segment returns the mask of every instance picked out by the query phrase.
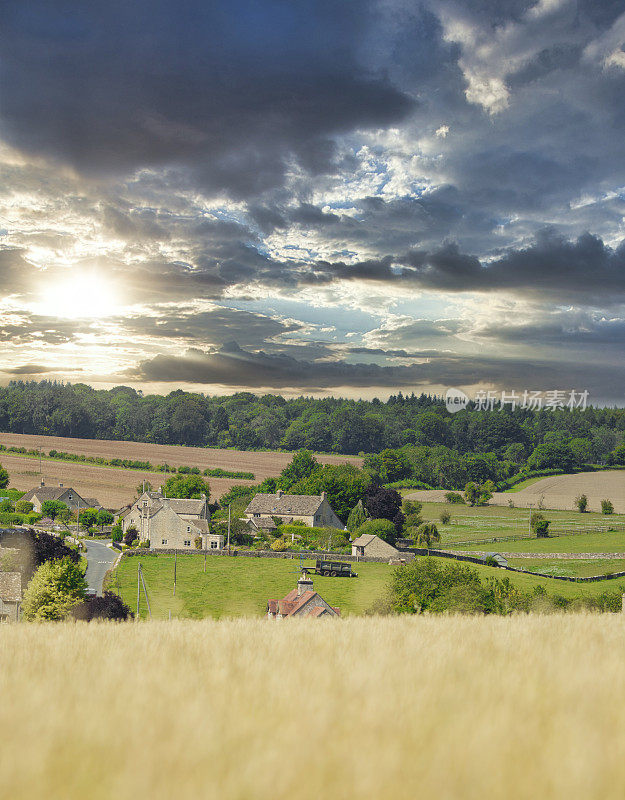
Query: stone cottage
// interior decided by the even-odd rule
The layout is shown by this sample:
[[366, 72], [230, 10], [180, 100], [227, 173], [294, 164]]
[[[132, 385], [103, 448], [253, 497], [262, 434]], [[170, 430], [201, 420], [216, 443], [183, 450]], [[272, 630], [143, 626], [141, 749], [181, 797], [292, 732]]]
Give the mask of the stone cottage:
[[329, 605], [313, 588], [313, 581], [304, 570], [295, 588], [282, 599], [272, 599], [268, 601], [267, 612], [268, 619], [278, 619], [300, 617], [310, 618], [329, 617], [340, 617], [340, 609]]
[[15, 622], [19, 621], [19, 617], [22, 594], [22, 581], [20, 572], [0, 572], [0, 623], [9, 622]]
[[120, 511], [116, 518], [122, 525], [123, 534], [133, 525], [137, 530], [140, 541], [150, 540], [150, 550], [169, 549], [196, 549], [221, 550], [224, 545], [224, 536], [210, 531], [210, 513], [208, 507], [208, 500], [206, 496], [201, 499], [188, 499], [166, 498], [161, 491], [146, 491], [133, 504]]
[[352, 543], [352, 555], [360, 557], [372, 557], [389, 559], [396, 558], [400, 555], [399, 551], [394, 547], [375, 535], [371, 534], [364, 534], [356, 538]]
[[33, 503], [33, 511], [37, 513], [42, 513], [42, 504], [47, 501], [56, 501], [64, 503], [72, 512], [78, 509], [94, 508], [98, 509], [102, 506], [96, 498], [82, 497], [76, 490], [71, 487], [64, 487], [63, 483], [59, 483], [58, 487], [48, 487], [42, 479], [40, 486], [27, 492], [21, 499], [21, 500]]
[[283, 524], [299, 521], [310, 527], [331, 527], [341, 529], [345, 527], [330, 505], [325, 492], [318, 496], [287, 494], [279, 491], [274, 494], [256, 494], [245, 510], [245, 517], [249, 522], [251, 527], [266, 528], [274, 517], [279, 518]]

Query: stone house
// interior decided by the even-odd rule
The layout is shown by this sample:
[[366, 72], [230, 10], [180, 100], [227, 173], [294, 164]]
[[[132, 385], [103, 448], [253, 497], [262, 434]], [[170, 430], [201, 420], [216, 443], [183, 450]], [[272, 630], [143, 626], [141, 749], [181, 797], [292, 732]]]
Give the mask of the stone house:
[[33, 511], [37, 513], [42, 513], [42, 504], [48, 500], [62, 502], [72, 511], [79, 509], [94, 508], [98, 509], [102, 507], [97, 498], [82, 497], [76, 490], [71, 487], [65, 487], [61, 482], [58, 487], [46, 487], [43, 479], [40, 486], [27, 492], [21, 499], [21, 500], [33, 503]]
[[22, 581], [20, 572], [0, 572], [0, 623], [9, 622], [18, 622], [22, 595]]
[[304, 570], [297, 584], [297, 588], [291, 591], [283, 599], [269, 599], [267, 607], [267, 619], [278, 619], [300, 617], [310, 618], [329, 617], [340, 617], [340, 609], [329, 605], [313, 588], [313, 581]]
[[120, 511], [117, 517], [125, 534], [129, 527], [134, 526], [137, 530], [140, 541], [150, 540], [150, 550], [169, 549], [192, 549], [222, 550], [224, 545], [224, 536], [210, 531], [210, 514], [206, 495], [201, 499], [187, 499], [167, 498], [159, 491], [144, 492], [132, 505]]
[[394, 559], [400, 555], [399, 551], [394, 547], [375, 535], [371, 534], [364, 534], [356, 538], [352, 543], [352, 555], [362, 557], [370, 557]]
[[276, 494], [256, 494], [245, 510], [245, 517], [250, 523], [250, 527], [263, 528], [268, 527], [268, 521], [277, 516], [283, 523], [299, 521], [310, 527], [329, 527], [343, 529], [343, 524], [330, 505], [325, 492], [318, 496], [286, 494], [279, 490]]

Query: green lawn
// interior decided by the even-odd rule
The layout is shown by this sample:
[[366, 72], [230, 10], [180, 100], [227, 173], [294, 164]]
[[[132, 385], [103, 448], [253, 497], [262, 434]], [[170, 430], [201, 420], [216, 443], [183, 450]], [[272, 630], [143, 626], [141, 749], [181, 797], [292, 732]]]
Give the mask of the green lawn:
[[[529, 535], [529, 509], [492, 506], [474, 507], [444, 503], [423, 503], [422, 517], [425, 521], [435, 521], [442, 536], [442, 546], [471, 549], [473, 540], [511, 536], [518, 536]], [[546, 510], [541, 512], [551, 522], [550, 531], [555, 534], [566, 531], [590, 532], [609, 527], [625, 527], [625, 515], [602, 515], [598, 513], [582, 513], [571, 511]], [[625, 541], [625, 534], [604, 532], [597, 535], [615, 537], [614, 542], [618, 544], [616, 551], [623, 549], [619, 536]], [[440, 515], [444, 510], [452, 515], [451, 524], [443, 525], [440, 521]], [[506, 549], [515, 542], [503, 542], [495, 544], [495, 549]], [[493, 549], [490, 545], [480, 544], [479, 549]], [[558, 537], [557, 542], [561, 541], [563, 537]], [[466, 541], [467, 545], [460, 545]]]
[[470, 550], [512, 552], [575, 553], [616, 553], [625, 552], [625, 531], [619, 532], [610, 532], [555, 536], [540, 539], [534, 538], [513, 541], [491, 542], [487, 544], [451, 544], [448, 539], [443, 538], [442, 547], [449, 546], [457, 550]]
[[[136, 609], [137, 567], [142, 564], [154, 619], [168, 619], [170, 610], [172, 617], [224, 617], [263, 616], [268, 598], [280, 598], [294, 587], [298, 576], [298, 560], [251, 558], [242, 557], [232, 558], [212, 556], [207, 559], [207, 573], [203, 572], [204, 556], [194, 554], [178, 556], [176, 597], [173, 596], [173, 577], [174, 557], [169, 555], [124, 558], [117, 569], [113, 585], [132, 609]], [[385, 564], [360, 563], [355, 565], [359, 578], [350, 579], [314, 577], [314, 586], [330, 604], [339, 606], [344, 616], [361, 615], [383, 596], [393, 568]], [[519, 574], [491, 567], [472, 565], [483, 578], [508, 578], [522, 590], [529, 591], [540, 585], [551, 595], [559, 595], [569, 598], [596, 596], [606, 591], [625, 591], [625, 579], [583, 585]], [[616, 571], [622, 568], [622, 561], [614, 560], [606, 569], [604, 561], [596, 561], [588, 573]], [[587, 562], [575, 563], [560, 561], [561, 570], [570, 569], [572, 574], [583, 574]], [[554, 566], [554, 562], [523, 560], [522, 566], [546, 571]], [[143, 594], [141, 600], [141, 618], [148, 616]]]
[[[207, 570], [204, 574], [204, 556], [195, 554], [178, 556], [176, 597], [173, 596], [174, 557], [169, 555], [123, 558], [117, 569], [113, 585], [132, 609], [136, 610], [137, 568], [141, 562], [154, 618], [167, 619], [171, 610], [172, 617], [216, 617], [258, 616], [265, 613], [268, 599], [282, 597], [295, 587], [299, 572], [299, 560], [263, 558], [208, 556]], [[314, 586], [330, 605], [339, 606], [343, 615], [361, 614], [383, 595], [392, 569], [387, 564], [359, 563], [353, 567], [360, 577], [350, 579], [313, 576]], [[146, 616], [145, 601], [141, 596], [142, 617]], [[305, 561], [305, 565], [313, 565], [314, 561]]]
[[594, 576], [625, 571], [625, 558], [621, 559], [528, 559], [512, 558], [508, 560], [510, 566], [554, 575], [583, 577]]

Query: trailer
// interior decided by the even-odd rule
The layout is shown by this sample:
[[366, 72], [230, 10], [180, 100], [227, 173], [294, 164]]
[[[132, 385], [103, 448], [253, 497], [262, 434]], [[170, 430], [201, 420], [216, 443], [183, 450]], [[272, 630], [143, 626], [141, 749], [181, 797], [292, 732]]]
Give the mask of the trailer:
[[353, 572], [350, 562], [333, 561], [322, 559], [318, 559], [314, 569], [314, 573], [320, 575], [328, 577], [358, 577], [357, 573]]

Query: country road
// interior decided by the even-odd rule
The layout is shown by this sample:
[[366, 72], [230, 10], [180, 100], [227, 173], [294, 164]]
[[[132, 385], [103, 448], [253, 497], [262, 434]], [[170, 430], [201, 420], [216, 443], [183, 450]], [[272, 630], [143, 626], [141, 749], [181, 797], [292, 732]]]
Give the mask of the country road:
[[97, 541], [87, 540], [86, 545], [87, 550], [86, 555], [88, 563], [86, 574], [87, 583], [89, 588], [95, 590], [99, 596], [102, 594], [102, 586], [104, 577], [107, 571], [111, 568], [119, 554], [115, 551], [111, 550], [106, 544], [101, 541]]

